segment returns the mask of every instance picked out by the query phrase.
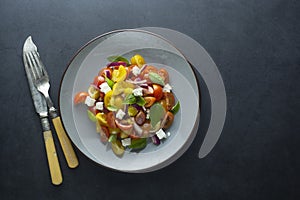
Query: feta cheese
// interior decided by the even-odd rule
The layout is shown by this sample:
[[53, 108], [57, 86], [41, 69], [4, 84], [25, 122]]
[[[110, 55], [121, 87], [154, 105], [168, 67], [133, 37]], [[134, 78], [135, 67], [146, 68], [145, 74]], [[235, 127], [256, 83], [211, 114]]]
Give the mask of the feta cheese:
[[132, 69], [132, 73], [136, 76], [138, 76], [139, 75], [141, 70], [140, 69], [138, 66], [134, 66]]
[[94, 106], [94, 105], [96, 101], [96, 100], [92, 98], [89, 96], [87, 96], [85, 100], [85, 104], [90, 107]]
[[169, 132], [167, 132], [167, 137], [170, 137], [171, 133]]
[[160, 140], [164, 138], [167, 138], [167, 136], [165, 132], [161, 129], [157, 131], [156, 134], [157, 136]]
[[134, 96], [143, 96], [143, 88], [136, 88], [132, 91]]
[[120, 119], [121, 121], [125, 115], [125, 112], [122, 110], [120, 108], [116, 114], [116, 118]]
[[170, 85], [167, 83], [163, 88], [163, 92], [170, 92], [172, 89], [171, 85]]
[[100, 87], [100, 91], [105, 93], [105, 94], [110, 91], [111, 91], [111, 89], [108, 84], [109, 83], [105, 82], [101, 84]]
[[124, 138], [126, 139], [122, 139], [121, 142], [124, 147], [131, 145], [131, 138]]
[[97, 102], [96, 105], [96, 109], [99, 110], [103, 110], [104, 109], [103, 102]]

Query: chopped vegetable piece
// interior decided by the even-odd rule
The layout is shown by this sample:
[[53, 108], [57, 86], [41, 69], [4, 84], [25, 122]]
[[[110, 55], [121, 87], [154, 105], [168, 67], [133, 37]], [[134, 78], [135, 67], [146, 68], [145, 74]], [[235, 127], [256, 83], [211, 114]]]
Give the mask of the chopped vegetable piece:
[[74, 104], [76, 105], [80, 103], [84, 103], [87, 96], [88, 96], [90, 95], [86, 92], [78, 92], [74, 97]]
[[124, 66], [122, 64], [118, 69], [114, 69], [112, 73], [112, 81], [116, 82], [123, 81], [126, 79], [127, 73], [127, 72]]
[[153, 72], [149, 72], [149, 77], [152, 83], [155, 83], [160, 85], [163, 86], [165, 85], [163, 78], [158, 74]]
[[136, 65], [140, 67], [141, 67], [145, 64], [145, 60], [144, 59], [141, 55], [137, 54], [133, 56], [130, 60], [130, 61], [132, 65]]
[[107, 123], [106, 114], [102, 113], [98, 113], [97, 115], [96, 113], [96, 118], [100, 124], [101, 125], [107, 126]]
[[114, 82], [106, 76], [105, 75], [105, 80], [110, 88], [113, 88], [114, 84]]
[[121, 140], [116, 140], [110, 143], [113, 151], [115, 154], [115, 155], [120, 156], [122, 156], [124, 154], [125, 150], [120, 141]]
[[146, 147], [147, 143], [147, 139], [145, 138], [140, 138], [136, 139], [132, 139], [131, 141], [131, 145], [129, 145], [129, 148], [134, 149], [141, 149]]
[[143, 97], [139, 96], [137, 96], [136, 99], [136, 104], [138, 104], [139, 106], [143, 106], [147, 103], [146, 102]]
[[151, 137], [152, 143], [156, 145], [159, 145], [160, 144], [160, 140], [157, 135], [155, 135]]
[[157, 123], [161, 121], [165, 114], [165, 110], [161, 104], [159, 103], [155, 103], [150, 109], [149, 116], [152, 128], [153, 126], [154, 128], [157, 124]]
[[129, 96], [128, 94], [123, 102], [125, 104], [132, 104], [136, 103], [136, 98], [133, 94], [129, 94]]
[[134, 106], [129, 106], [128, 108], [128, 112], [129, 116], [133, 117], [134, 116], [138, 113], [137, 107], [136, 109]]
[[171, 111], [174, 115], [179, 111], [180, 107], [180, 103], [178, 100], [176, 104], [175, 104], [171, 110]]
[[87, 112], [88, 116], [91, 121], [96, 122], [96, 120], [97, 120], [95, 115], [89, 110], [87, 110]]
[[115, 142], [117, 139], [117, 134], [111, 134], [108, 139], [109, 142]]
[[129, 61], [124, 57], [120, 56], [109, 56], [107, 59], [108, 61], [113, 62], [123, 61], [124, 62], [128, 65], [129, 65]]

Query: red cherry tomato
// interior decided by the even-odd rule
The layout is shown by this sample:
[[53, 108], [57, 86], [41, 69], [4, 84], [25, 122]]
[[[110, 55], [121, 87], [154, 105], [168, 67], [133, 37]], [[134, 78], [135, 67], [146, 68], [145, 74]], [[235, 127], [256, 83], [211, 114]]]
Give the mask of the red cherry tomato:
[[115, 122], [115, 118], [113, 112], [109, 112], [108, 114], [107, 112], [107, 116], [106, 120], [107, 118], [107, 123], [109, 128], [117, 128], [117, 126]]
[[87, 96], [88, 96], [90, 95], [86, 92], [78, 92], [74, 97], [74, 104], [76, 105], [80, 103], [84, 103]]
[[164, 129], [168, 129], [172, 124], [174, 120], [174, 115], [170, 112], [168, 111], [165, 116], [162, 122], [163, 126]]
[[103, 76], [97, 76], [94, 78], [93, 85], [94, 85], [98, 87], [104, 82], [105, 82], [105, 80]]
[[175, 98], [173, 94], [173, 93], [168, 92], [164, 92], [163, 95], [163, 100], [164, 98], [166, 102], [166, 106], [167, 110], [168, 110], [170, 111], [173, 107], [175, 104]]
[[163, 96], [163, 90], [161, 86], [156, 84], [153, 84], [153, 95], [156, 99], [156, 101], [159, 101]]
[[167, 84], [169, 81], [169, 75], [166, 69], [162, 68], [159, 70], [158, 69], [158, 73], [163, 79], [165, 84]]
[[100, 135], [100, 140], [103, 142], [107, 142], [110, 135], [109, 130], [107, 127], [103, 126], [101, 126], [99, 131]]
[[109, 78], [110, 80], [112, 77], [112, 70], [113, 69], [109, 68], [105, 67], [107, 68], [103, 68], [99, 71], [98, 75]]
[[148, 81], [146, 82], [151, 82], [149, 78], [149, 73], [152, 72], [157, 73], [158, 71], [158, 69], [156, 67], [152, 66], [148, 65], [150, 66], [146, 66], [143, 70], [140, 75], [141, 79], [144, 79]]

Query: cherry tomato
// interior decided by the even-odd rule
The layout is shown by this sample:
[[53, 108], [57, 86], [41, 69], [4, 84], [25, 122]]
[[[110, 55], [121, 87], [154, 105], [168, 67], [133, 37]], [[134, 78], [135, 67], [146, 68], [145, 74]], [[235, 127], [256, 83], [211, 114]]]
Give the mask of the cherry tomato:
[[145, 64], [145, 60], [144, 59], [141, 55], [137, 54], [133, 56], [130, 60], [131, 64], [136, 65], [140, 67], [144, 65]]
[[110, 135], [109, 130], [107, 127], [103, 126], [100, 126], [99, 124], [99, 128], [98, 132], [100, 133], [100, 140], [103, 142], [107, 142]]
[[173, 113], [172, 113], [168, 111], [165, 116], [162, 122], [163, 126], [164, 129], [168, 129], [172, 124], [174, 120], [174, 116]]
[[155, 97], [147, 96], [148, 97], [144, 97], [144, 99], [146, 102], [146, 104], [144, 105], [147, 109], [148, 108], [152, 106], [156, 100], [156, 98]]
[[162, 68], [160, 70], [159, 69], [157, 73], [163, 78], [165, 84], [167, 84], [169, 81], [169, 75], [166, 69]]
[[158, 102], [161, 104], [166, 111], [167, 109], [166, 100], [164, 99], [162, 99]]
[[108, 107], [110, 104], [110, 99], [111, 101], [113, 91], [111, 90], [105, 94], [104, 99], [104, 103], [105, 107]]
[[156, 99], [156, 101], [159, 101], [163, 96], [163, 90], [161, 86], [156, 84], [153, 84], [153, 95]]
[[125, 80], [127, 76], [127, 72], [125, 67], [122, 65], [120, 65], [118, 69], [114, 69], [112, 73], [112, 81], [116, 82], [123, 81]]
[[165, 99], [166, 103], [166, 107], [168, 111], [169, 110], [170, 111], [173, 107], [175, 104], [175, 98], [173, 94], [173, 93], [168, 92], [164, 92], [163, 95], [164, 96], [163, 99]]
[[107, 68], [103, 68], [99, 71], [98, 75], [100, 76], [107, 77], [107, 78], [111, 79], [112, 75], [112, 70], [113, 69], [109, 68], [105, 67]]
[[76, 105], [80, 103], [84, 103], [87, 96], [88, 96], [90, 95], [86, 92], [78, 92], [74, 97], [74, 104]]
[[112, 129], [117, 128], [115, 121], [115, 118], [113, 112], [109, 112], [108, 114], [107, 112], [107, 118], [106, 116], [107, 123], [109, 128], [114, 128]]
[[93, 84], [94, 85], [98, 87], [104, 82], [105, 82], [105, 81], [104, 77], [99, 75], [100, 76], [96, 76], [94, 79]]
[[140, 75], [141, 79], [144, 79], [148, 81], [146, 82], [151, 82], [149, 78], [149, 73], [152, 72], [157, 73], [158, 71], [158, 69], [156, 67], [152, 66], [148, 65], [150, 66], [146, 66], [143, 70]]
[[100, 92], [99, 88], [98, 88], [94, 85], [90, 85], [88, 89], [88, 93], [90, 97], [97, 100], [100, 96]]

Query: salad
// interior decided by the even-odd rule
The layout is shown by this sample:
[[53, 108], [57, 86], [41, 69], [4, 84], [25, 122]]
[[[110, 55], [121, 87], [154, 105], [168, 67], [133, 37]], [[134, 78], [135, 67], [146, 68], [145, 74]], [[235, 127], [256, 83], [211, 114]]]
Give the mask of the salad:
[[87, 90], [79, 92], [74, 96], [74, 105], [83, 104], [87, 105], [87, 114], [90, 120], [94, 122], [96, 126], [96, 132], [100, 134], [100, 138], [103, 143], [109, 143], [114, 153], [118, 156], [122, 156], [126, 148], [134, 150], [144, 149], [150, 141], [157, 146], [164, 140], [169, 137], [171, 133], [167, 129], [172, 125], [174, 118], [180, 107], [180, 103], [176, 100], [172, 91], [172, 87], [169, 83], [169, 75], [166, 69], [156, 67], [151, 65], [147, 65], [143, 57], [137, 54], [130, 58], [130, 61], [123, 57], [119, 56], [112, 56], [108, 58], [109, 64], [100, 70]]

